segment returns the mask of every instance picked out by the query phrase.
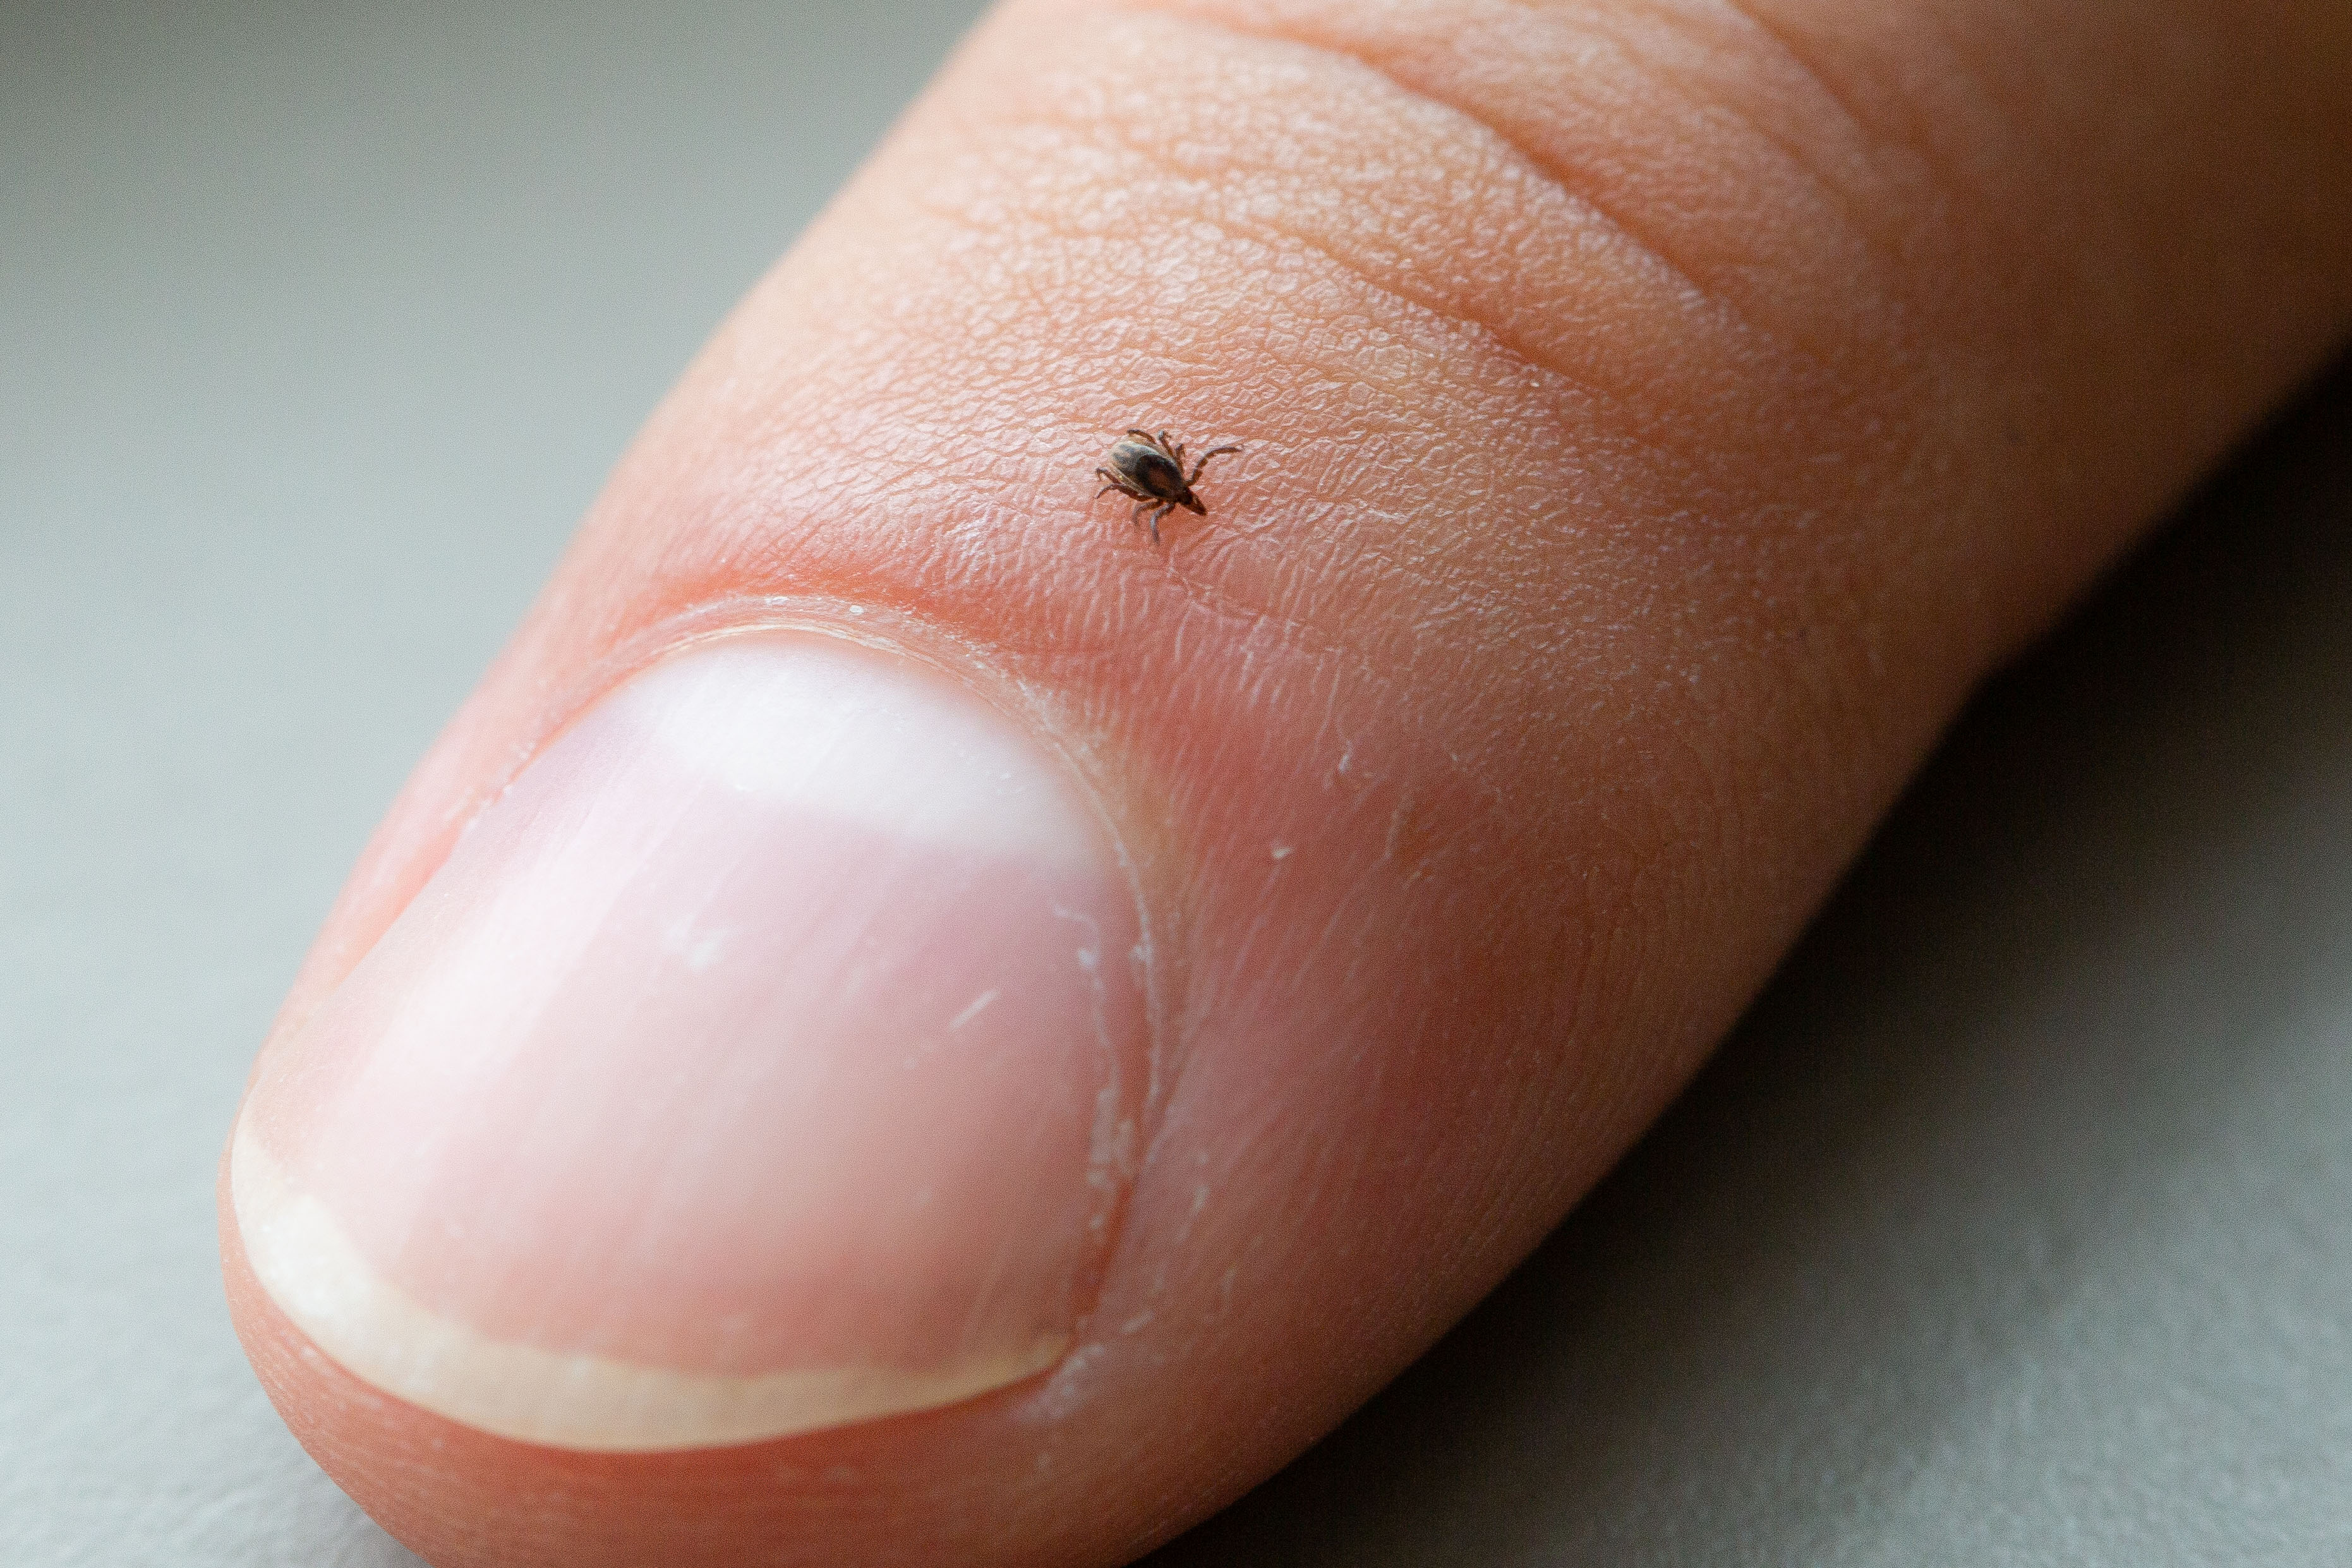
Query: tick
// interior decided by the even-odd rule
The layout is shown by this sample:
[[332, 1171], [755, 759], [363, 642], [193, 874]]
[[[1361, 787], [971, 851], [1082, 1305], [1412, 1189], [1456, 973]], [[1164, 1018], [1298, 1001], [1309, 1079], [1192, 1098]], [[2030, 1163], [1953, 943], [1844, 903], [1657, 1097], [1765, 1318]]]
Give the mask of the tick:
[[1132, 428], [1110, 450], [1107, 467], [1098, 468], [1096, 474], [1107, 482], [1096, 499], [1115, 489], [1136, 501], [1131, 519], [1140, 526], [1148, 510], [1150, 536], [1155, 546], [1160, 542], [1160, 520], [1178, 506], [1204, 517], [1208, 510], [1192, 489], [1208, 461], [1217, 456], [1242, 451], [1238, 445], [1212, 448], [1195, 462], [1189, 476], [1184, 469], [1185, 448], [1181, 443], [1172, 442], [1165, 430], [1155, 434]]

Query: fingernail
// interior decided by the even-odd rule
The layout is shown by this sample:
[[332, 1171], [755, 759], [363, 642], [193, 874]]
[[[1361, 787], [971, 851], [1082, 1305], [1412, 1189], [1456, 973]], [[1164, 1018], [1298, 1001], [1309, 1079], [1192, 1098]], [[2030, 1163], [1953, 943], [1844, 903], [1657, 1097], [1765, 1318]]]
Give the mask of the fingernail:
[[1147, 1037], [1138, 980], [1136, 906], [1107, 833], [1066, 766], [972, 692], [914, 662], [809, 635], [721, 640], [657, 666], [617, 689], [546, 750], [475, 823], [445, 864], [304, 1031], [267, 1059], [232, 1140], [231, 1203], [253, 1272], [278, 1306], [328, 1355], [382, 1390], [480, 1430], [589, 1450], [656, 1450], [746, 1442], [958, 1402], [1042, 1372], [1069, 1346], [1129, 1173]]

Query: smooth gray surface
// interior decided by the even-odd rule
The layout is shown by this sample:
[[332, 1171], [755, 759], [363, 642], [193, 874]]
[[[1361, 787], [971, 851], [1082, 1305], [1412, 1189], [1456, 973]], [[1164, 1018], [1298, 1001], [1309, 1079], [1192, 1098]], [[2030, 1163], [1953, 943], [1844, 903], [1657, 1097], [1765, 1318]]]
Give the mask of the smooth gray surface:
[[[412, 1563], [309, 1465], [263, 1401], [227, 1330], [214, 1263], [211, 1168], [252, 1047], [352, 858], [411, 763], [509, 629], [622, 444], [719, 313], [804, 221], [944, 50], [972, 7], [514, 5], [375, 15], [359, 6], [0, 6], [0, 1564], [231, 1566]], [[1990, 693], [1728, 1051], [1661, 1130], [1503, 1292], [1405, 1381], [1294, 1469], [1163, 1556], [1174, 1564], [2346, 1563], [2352, 1551], [2352, 376], [2343, 376], [2054, 646]]]

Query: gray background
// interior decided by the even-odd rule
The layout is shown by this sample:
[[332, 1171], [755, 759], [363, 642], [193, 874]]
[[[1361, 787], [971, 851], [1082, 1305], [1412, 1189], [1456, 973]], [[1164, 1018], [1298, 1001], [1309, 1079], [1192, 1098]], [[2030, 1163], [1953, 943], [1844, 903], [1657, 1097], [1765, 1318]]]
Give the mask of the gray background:
[[[624, 442], [704, 333], [836, 184], [969, 20], [971, 5], [0, 5], [0, 1561], [12, 1566], [413, 1564], [309, 1465], [261, 1397], [228, 1331], [215, 1268], [211, 1170], [248, 1057], [342, 874], [408, 767], [506, 634]], [[1658, 1131], [1491, 1303], [1363, 1415], [1256, 1495], [1154, 1561], [1196, 1564], [2287, 1563], [2352, 1562], [2352, 374], [2338, 374], [2051, 645], [1987, 694], [1731, 1046]]]

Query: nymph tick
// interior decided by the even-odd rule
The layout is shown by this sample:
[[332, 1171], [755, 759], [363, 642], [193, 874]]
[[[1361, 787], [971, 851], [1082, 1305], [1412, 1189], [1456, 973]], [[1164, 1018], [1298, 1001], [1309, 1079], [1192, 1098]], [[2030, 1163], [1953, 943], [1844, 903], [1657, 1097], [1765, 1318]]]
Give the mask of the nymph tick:
[[1169, 511], [1180, 506], [1200, 516], [1208, 512], [1192, 488], [1208, 461], [1217, 456], [1242, 450], [1237, 445], [1212, 448], [1196, 461], [1188, 476], [1184, 469], [1185, 448], [1181, 443], [1172, 442], [1165, 430], [1155, 435], [1139, 429], [1129, 429], [1109, 452], [1107, 467], [1097, 468], [1097, 475], [1107, 481], [1096, 499], [1115, 489], [1136, 501], [1131, 517], [1139, 526], [1150, 510], [1149, 527], [1154, 545], [1160, 542], [1159, 522]]

